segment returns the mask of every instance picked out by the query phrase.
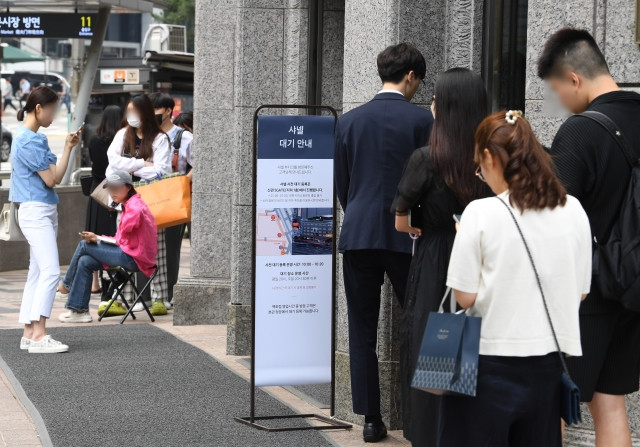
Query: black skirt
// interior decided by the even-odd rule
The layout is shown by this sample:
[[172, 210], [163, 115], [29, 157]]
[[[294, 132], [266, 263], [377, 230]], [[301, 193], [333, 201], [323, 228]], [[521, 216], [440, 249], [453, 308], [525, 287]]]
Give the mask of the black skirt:
[[403, 411], [403, 426], [404, 436], [416, 447], [436, 447], [439, 424], [441, 397], [410, 387], [429, 313], [437, 310], [446, 289], [446, 278], [449, 259], [455, 235], [455, 230], [438, 234], [431, 234], [427, 232], [419, 239], [410, 268], [401, 329], [401, 364]]
[[[114, 236], [117, 228], [116, 225], [117, 213], [111, 212], [90, 197], [87, 207], [85, 230], [99, 235]], [[94, 179], [91, 189], [92, 192], [99, 185], [102, 180]]]

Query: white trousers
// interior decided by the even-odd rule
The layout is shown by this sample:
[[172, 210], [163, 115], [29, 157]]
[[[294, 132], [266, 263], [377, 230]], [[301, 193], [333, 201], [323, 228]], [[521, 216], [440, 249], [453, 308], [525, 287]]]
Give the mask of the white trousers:
[[42, 316], [50, 318], [60, 276], [60, 271], [57, 241], [58, 220], [57, 205], [37, 202], [25, 202], [20, 205], [18, 212], [18, 221], [21, 229], [30, 246], [30, 262], [27, 280], [24, 291], [19, 317], [19, 323], [30, 324], [35, 321], [39, 321]]

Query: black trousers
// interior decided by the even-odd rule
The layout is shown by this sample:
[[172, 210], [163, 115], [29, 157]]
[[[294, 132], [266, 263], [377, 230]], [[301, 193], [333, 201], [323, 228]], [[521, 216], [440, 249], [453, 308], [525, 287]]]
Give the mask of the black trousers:
[[179, 273], [180, 262], [182, 241], [185, 233], [185, 224], [175, 226], [166, 228], [165, 233], [165, 237], [167, 269], [168, 297], [169, 301], [171, 301], [173, 297], [173, 291], [174, 287], [177, 282]]
[[411, 259], [411, 255], [387, 250], [356, 250], [343, 252], [344, 285], [346, 294], [348, 310], [351, 387], [352, 394], [353, 410], [356, 414], [367, 415], [375, 415], [380, 413], [380, 394], [377, 352], [377, 334], [381, 297], [381, 287], [384, 282], [385, 272], [390, 279], [401, 306], [403, 302]]
[[513, 357], [479, 356], [477, 395], [473, 397], [447, 395], [442, 398], [441, 420], [439, 442], [439, 447], [561, 447], [561, 364], [557, 353], [552, 353], [545, 356], [531, 357]]

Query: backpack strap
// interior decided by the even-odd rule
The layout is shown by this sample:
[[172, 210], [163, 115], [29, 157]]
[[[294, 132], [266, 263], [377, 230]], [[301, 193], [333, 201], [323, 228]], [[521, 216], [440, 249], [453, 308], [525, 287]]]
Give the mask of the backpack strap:
[[627, 160], [632, 167], [640, 165], [640, 155], [631, 147], [614, 121], [610, 119], [607, 115], [597, 111], [586, 111], [576, 116], [582, 116], [590, 119], [596, 122], [606, 129], [618, 144], [622, 150]]
[[174, 139], [173, 144], [174, 149], [177, 151], [179, 150], [181, 146], [181, 142], [183, 134], [185, 130], [186, 129], [180, 129], [177, 133]]
[[181, 142], [183, 134], [185, 130], [181, 128], [176, 134], [172, 145], [173, 147], [172, 166], [173, 172], [178, 172], [179, 150], [181, 146]]

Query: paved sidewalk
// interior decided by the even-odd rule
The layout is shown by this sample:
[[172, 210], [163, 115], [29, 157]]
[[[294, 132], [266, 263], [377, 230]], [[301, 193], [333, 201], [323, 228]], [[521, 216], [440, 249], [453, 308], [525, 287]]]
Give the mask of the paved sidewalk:
[[33, 422], [1, 369], [0, 370], [0, 447], [37, 446], [42, 445], [37, 431]]
[[[156, 326], [174, 335], [184, 341], [204, 351], [238, 375], [248, 380], [251, 371], [238, 361], [243, 357], [230, 356], [226, 355], [226, 325], [173, 326], [172, 310], [169, 315], [156, 317]], [[18, 399], [15, 391], [0, 370], [0, 446], [37, 446], [41, 445], [35, 426], [28, 413]], [[21, 328], [17, 320], [23, 287], [26, 277], [26, 271], [0, 272], [0, 329]], [[302, 413], [318, 413], [329, 416], [329, 410], [321, 410], [281, 387], [265, 387], [266, 391], [296, 411]], [[362, 441], [362, 428], [357, 425], [351, 430], [324, 431], [325, 435], [339, 447], [359, 447], [367, 445]], [[389, 447], [397, 447], [410, 445], [402, 436], [401, 431], [390, 432], [389, 437], [378, 445]], [[48, 322], [49, 327], [69, 326], [58, 321], [58, 316], [64, 312], [64, 300], [56, 300], [51, 318]], [[88, 324], [79, 324], [83, 326], [105, 324], [118, 324], [119, 318], [107, 318], [98, 324], [96, 311], [99, 299], [95, 295], [89, 304], [95, 322]], [[190, 240], [184, 240], [180, 275], [189, 275], [190, 255]], [[125, 324], [151, 324], [145, 314], [141, 314], [135, 322], [128, 318]], [[238, 397], [247, 401], [247, 414], [237, 415], [229, 415], [230, 423], [236, 423], [232, 418], [236, 416], [247, 416], [249, 411], [249, 387], [247, 383], [247, 395]], [[267, 435], [265, 431], [265, 445], [268, 445]]]
[[[173, 326], [172, 310], [168, 315], [156, 317], [156, 327], [166, 331], [207, 353], [229, 369], [249, 381], [250, 370], [239, 361], [244, 358], [226, 355], [226, 325]], [[35, 425], [9, 381], [0, 368], [0, 447], [11, 446], [38, 446], [42, 445]], [[9, 329], [22, 327], [17, 321], [23, 288], [27, 272], [23, 271], [0, 272], [0, 329]], [[318, 413], [329, 416], [329, 411], [320, 409], [282, 387], [267, 387], [263, 389], [299, 413]], [[359, 447], [367, 445], [362, 441], [362, 427], [354, 426], [352, 430], [324, 431], [325, 435], [339, 447]], [[594, 446], [593, 431], [577, 429], [570, 432], [567, 437], [565, 447]], [[388, 447], [398, 447], [411, 445], [402, 436], [401, 431], [389, 432], [389, 437], [378, 445]], [[58, 321], [58, 316], [64, 312], [64, 300], [56, 300], [48, 327], [70, 326]], [[190, 263], [190, 240], [184, 240], [180, 276], [188, 276]], [[93, 296], [89, 306], [95, 321], [89, 325], [108, 324], [118, 324], [120, 318], [107, 318], [98, 324], [97, 317], [98, 296]], [[232, 417], [249, 415], [249, 387], [247, 383], [247, 394], [238, 397], [247, 401], [247, 414], [237, 415], [229, 415], [229, 423], [235, 423]], [[145, 314], [141, 314], [135, 322], [129, 318], [125, 324], [151, 324]], [[640, 442], [634, 439], [634, 446], [640, 446]], [[264, 445], [269, 445], [266, 436]], [[90, 326], [85, 323], [80, 326]]]

